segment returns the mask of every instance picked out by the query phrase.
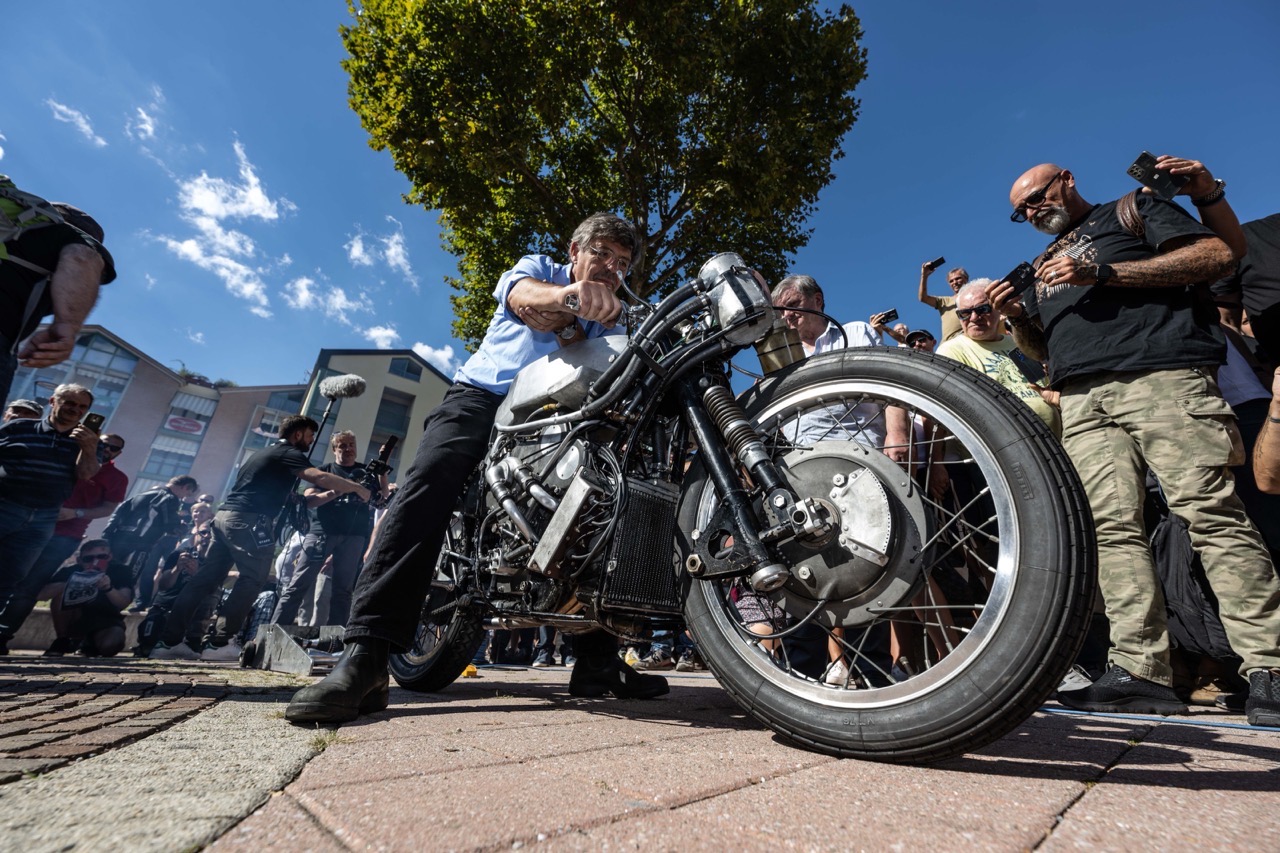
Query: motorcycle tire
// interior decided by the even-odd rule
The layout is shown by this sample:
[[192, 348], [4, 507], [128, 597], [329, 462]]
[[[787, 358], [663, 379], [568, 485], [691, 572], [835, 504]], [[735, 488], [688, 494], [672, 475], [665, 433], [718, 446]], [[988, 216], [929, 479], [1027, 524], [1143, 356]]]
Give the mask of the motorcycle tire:
[[[950, 429], [951, 443], [986, 482], [993, 513], [977, 530], [992, 534], [986, 542], [972, 530], [947, 552], [933, 540], [966, 524], [973, 502], [947, 516], [928, 504], [926, 489], [901, 491], [904, 504], [926, 508], [940, 520], [921, 535], [923, 563], [941, 577], [944, 562], [985, 565], [964, 550], [987, 548], [989, 575], [970, 585], [987, 598], [973, 606], [971, 622], [948, 629], [958, 641], [944, 648], [934, 643], [932, 660], [915, 672], [895, 667], [888, 678], [849, 679], [833, 687], [823, 673], [799, 672], [783, 638], [764, 643], [747, 628], [740, 601], [745, 582], [689, 579], [684, 613], [701, 655], [726, 690], [753, 716], [795, 744], [835, 756], [901, 763], [930, 763], [980, 749], [1020, 725], [1053, 693], [1083, 643], [1096, 583], [1096, 549], [1092, 521], [1080, 481], [1059, 442], [1030, 407], [991, 379], [956, 362], [929, 354], [879, 348], [854, 348], [814, 357], [766, 377], [738, 399], [743, 411], [765, 438], [803, 411], [831, 410], [841, 400], [859, 405], [895, 403]], [[712, 522], [720, 499], [704, 468], [697, 463], [689, 472], [681, 501], [678, 526], [685, 554], [694, 553], [698, 528]], [[876, 619], [894, 628], [966, 611], [946, 604], [915, 609], [927, 580], [918, 580], [905, 606], [888, 605]], [[784, 590], [768, 594], [788, 625], [812, 617], [806, 600]], [[822, 470], [827, 488], [836, 465]], [[915, 630], [928, 640], [930, 627]]]
[[[486, 633], [479, 613], [465, 602], [459, 587], [433, 586], [424, 604], [412, 648], [402, 653], [392, 653], [389, 657], [389, 668], [392, 676], [401, 687], [416, 692], [438, 692], [453, 683], [472, 661]], [[458, 567], [449, 554], [465, 547], [465, 539], [452, 526], [446, 536], [440, 560], [454, 562], [453, 566], [444, 565], [437, 569], [437, 576], [460, 577], [462, 573], [452, 571]]]

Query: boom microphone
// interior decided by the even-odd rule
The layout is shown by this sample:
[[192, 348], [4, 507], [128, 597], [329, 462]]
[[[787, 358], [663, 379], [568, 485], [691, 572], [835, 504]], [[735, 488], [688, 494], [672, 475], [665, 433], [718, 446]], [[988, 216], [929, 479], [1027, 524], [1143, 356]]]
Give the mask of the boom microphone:
[[355, 374], [347, 374], [326, 378], [319, 383], [319, 391], [321, 395], [331, 400], [342, 398], [358, 397], [366, 391], [367, 384], [365, 379]]

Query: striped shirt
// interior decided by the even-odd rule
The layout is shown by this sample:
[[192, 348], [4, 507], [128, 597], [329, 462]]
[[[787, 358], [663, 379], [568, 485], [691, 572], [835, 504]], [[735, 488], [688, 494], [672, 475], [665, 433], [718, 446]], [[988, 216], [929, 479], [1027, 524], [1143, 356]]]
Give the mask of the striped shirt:
[[70, 496], [77, 481], [76, 465], [81, 445], [67, 434], [57, 432], [47, 418], [19, 419], [0, 425], [0, 499], [32, 509], [59, 508]]

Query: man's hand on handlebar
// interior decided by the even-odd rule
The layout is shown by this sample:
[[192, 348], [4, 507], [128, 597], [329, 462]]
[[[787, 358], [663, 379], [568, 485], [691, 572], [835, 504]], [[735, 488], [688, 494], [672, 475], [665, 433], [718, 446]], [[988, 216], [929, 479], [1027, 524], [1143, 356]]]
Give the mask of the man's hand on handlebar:
[[581, 319], [597, 322], [611, 329], [616, 323], [623, 307], [615, 292], [617, 280], [590, 279], [573, 283], [563, 288], [563, 303], [566, 309]]

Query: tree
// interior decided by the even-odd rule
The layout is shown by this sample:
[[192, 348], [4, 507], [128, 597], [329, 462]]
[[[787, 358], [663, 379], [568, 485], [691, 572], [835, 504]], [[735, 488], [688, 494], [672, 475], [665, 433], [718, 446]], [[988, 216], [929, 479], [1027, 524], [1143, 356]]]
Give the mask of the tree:
[[829, 13], [801, 0], [366, 0], [357, 6], [350, 0], [355, 24], [343, 27], [350, 100], [376, 150], [386, 149], [413, 186], [405, 201], [439, 211], [444, 245], [460, 259], [454, 286], [455, 333], [472, 348], [482, 336], [493, 310], [492, 289], [518, 256], [535, 250], [563, 257], [574, 226], [593, 211], [612, 210], [635, 224], [644, 241], [630, 284], [643, 295], [666, 291], [687, 279], [716, 251], [735, 250], [772, 280], [785, 273], [786, 259], [809, 240], [805, 225], [859, 110], [853, 91], [866, 72], [860, 24], [848, 5]]

